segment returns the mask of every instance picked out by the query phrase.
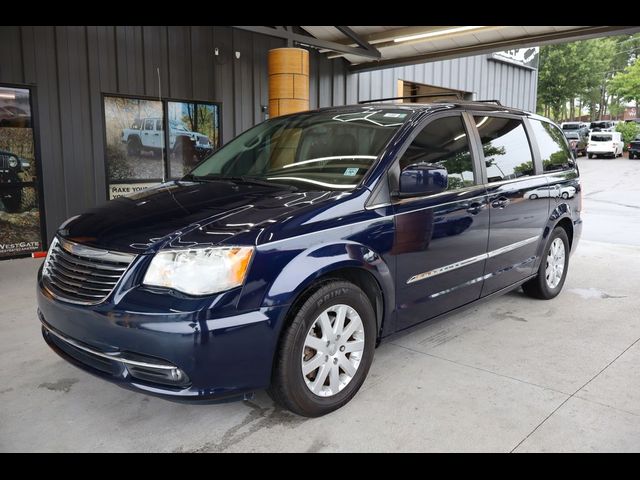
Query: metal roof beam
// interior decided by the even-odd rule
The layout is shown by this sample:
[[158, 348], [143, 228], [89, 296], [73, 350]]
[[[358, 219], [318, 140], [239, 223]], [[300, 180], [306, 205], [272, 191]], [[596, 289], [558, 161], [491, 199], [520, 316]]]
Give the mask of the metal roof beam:
[[359, 47], [352, 47], [340, 44], [335, 42], [319, 39], [315, 37], [298, 34], [290, 31], [262, 26], [234, 26], [233, 28], [239, 29], [292, 41], [302, 45], [306, 45], [330, 50], [334, 51], [374, 59], [382, 58], [380, 52], [376, 50], [372, 51]]

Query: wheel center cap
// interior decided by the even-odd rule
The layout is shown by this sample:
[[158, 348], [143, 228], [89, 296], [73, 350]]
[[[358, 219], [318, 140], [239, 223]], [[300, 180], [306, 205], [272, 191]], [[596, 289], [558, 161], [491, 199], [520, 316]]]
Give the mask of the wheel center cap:
[[329, 346], [328, 351], [329, 349], [329, 354], [332, 356], [336, 354], [337, 350], [337, 344], [335, 343], [331, 343]]

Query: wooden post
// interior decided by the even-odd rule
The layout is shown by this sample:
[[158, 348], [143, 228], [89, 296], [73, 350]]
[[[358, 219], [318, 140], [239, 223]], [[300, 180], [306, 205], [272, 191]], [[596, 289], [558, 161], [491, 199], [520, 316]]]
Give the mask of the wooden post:
[[294, 48], [277, 48], [268, 51], [269, 99], [269, 116], [272, 117], [309, 110], [309, 53], [306, 49]]

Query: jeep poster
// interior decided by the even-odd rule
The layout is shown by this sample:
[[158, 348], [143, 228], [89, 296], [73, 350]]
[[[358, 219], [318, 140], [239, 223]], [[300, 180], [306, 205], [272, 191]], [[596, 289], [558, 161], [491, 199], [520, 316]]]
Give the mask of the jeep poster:
[[0, 86], [0, 260], [41, 250], [42, 244], [40, 214], [37, 193], [37, 172], [31, 114], [30, 93], [28, 89], [5, 87]]
[[105, 151], [109, 197], [111, 199], [132, 193], [171, 178], [180, 178], [219, 146], [219, 108], [216, 104], [187, 102], [163, 101], [146, 99], [104, 96], [105, 124]]

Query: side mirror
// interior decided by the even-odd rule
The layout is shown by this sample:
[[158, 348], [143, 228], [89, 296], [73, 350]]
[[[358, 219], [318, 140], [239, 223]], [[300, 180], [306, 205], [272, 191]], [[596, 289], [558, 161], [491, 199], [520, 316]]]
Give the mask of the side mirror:
[[401, 172], [399, 182], [399, 190], [396, 194], [397, 197], [402, 198], [430, 195], [440, 193], [446, 190], [448, 185], [448, 173], [446, 168], [426, 163], [417, 163], [406, 166]]

